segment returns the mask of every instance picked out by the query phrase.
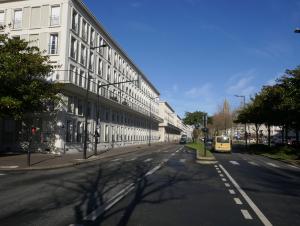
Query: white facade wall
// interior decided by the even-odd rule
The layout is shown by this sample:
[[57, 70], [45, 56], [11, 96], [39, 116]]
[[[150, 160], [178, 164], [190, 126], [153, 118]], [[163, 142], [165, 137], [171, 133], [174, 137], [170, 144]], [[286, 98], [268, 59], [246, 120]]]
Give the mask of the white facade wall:
[[[12, 37], [16, 37], [30, 41], [30, 45], [38, 46], [46, 54], [50, 56], [50, 61], [55, 67], [54, 73], [49, 76], [49, 80], [65, 84], [62, 96], [64, 101], [59, 110], [54, 120], [44, 116], [37, 120], [33, 120], [33, 124], [39, 124], [42, 142], [46, 143], [50, 136], [55, 138], [54, 150], [61, 151], [67, 148], [70, 152], [82, 149], [82, 144], [84, 137], [84, 117], [87, 104], [89, 120], [88, 119], [89, 148], [92, 149], [97, 116], [99, 112], [100, 129], [100, 142], [99, 149], [104, 149], [112, 147], [134, 144], [147, 143], [151, 138], [152, 142], [159, 142], [158, 122], [162, 121], [159, 116], [159, 102], [157, 98], [160, 94], [139, 69], [106, 31], [81, 1], [75, 0], [27, 0], [23, 1], [0, 1], [0, 23], [6, 26], [0, 33], [8, 33]], [[112, 85], [98, 89], [98, 85], [104, 85], [110, 83], [122, 82], [135, 80], [135, 81], [116, 85]], [[89, 98], [86, 104], [85, 100], [86, 88], [89, 87]], [[104, 44], [108, 47], [91, 49]], [[3, 16], [5, 21], [1, 21], [1, 12]], [[89, 77], [90, 83], [87, 83]]]

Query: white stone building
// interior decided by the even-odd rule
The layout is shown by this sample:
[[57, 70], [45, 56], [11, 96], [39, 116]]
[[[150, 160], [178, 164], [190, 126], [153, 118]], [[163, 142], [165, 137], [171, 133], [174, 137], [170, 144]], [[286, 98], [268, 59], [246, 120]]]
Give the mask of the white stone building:
[[[63, 102], [54, 117], [46, 115], [35, 115], [32, 119], [32, 125], [38, 128], [38, 132], [35, 138], [35, 149], [43, 150], [47, 149], [72, 152], [82, 149], [84, 137], [85, 119], [85, 113], [88, 117], [88, 147], [91, 152], [93, 148], [94, 136], [96, 129], [100, 132], [100, 138], [99, 150], [126, 145], [139, 144], [151, 142], [166, 141], [166, 132], [160, 137], [158, 126], [163, 121], [159, 114], [159, 92], [99, 22], [81, 0], [14, 0], [10, 1], [0, 0], [0, 25], [6, 26], [0, 33], [7, 33], [12, 37], [28, 40], [31, 45], [37, 46], [49, 56], [52, 64], [57, 66], [57, 70], [49, 77], [49, 81], [64, 83], [64, 89], [62, 94]], [[15, 133], [16, 122], [2, 119], [0, 123], [0, 149], [18, 148], [16, 144], [23, 139]], [[171, 114], [163, 114], [165, 128], [181, 133], [181, 129], [176, 126], [174, 111], [170, 107]], [[99, 85], [119, 82], [132, 81], [136, 81], [99, 88]], [[171, 141], [179, 138], [170, 134]], [[86, 101], [86, 91], [89, 87], [88, 101]], [[101, 126], [97, 127], [97, 117]], [[107, 47], [92, 48], [104, 45]]]
[[159, 128], [160, 140], [162, 142], [178, 142], [183, 131], [183, 124], [181, 120], [170, 105], [165, 101], [160, 101], [159, 104], [159, 113], [160, 117], [164, 120], [159, 124]]

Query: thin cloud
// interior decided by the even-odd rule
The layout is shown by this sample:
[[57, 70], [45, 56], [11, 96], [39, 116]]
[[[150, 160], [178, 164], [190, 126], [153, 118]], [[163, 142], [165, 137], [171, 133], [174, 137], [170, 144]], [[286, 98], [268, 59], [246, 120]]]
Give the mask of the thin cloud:
[[212, 85], [209, 83], [207, 83], [199, 87], [194, 87], [185, 92], [185, 95], [190, 98], [204, 97], [208, 97], [211, 93]]

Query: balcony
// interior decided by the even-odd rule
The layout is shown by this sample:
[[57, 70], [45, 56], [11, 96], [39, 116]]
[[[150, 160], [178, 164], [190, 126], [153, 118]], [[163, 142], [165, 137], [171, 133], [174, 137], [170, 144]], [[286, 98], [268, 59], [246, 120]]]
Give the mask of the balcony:
[[[151, 118], [153, 120], [159, 122], [163, 122], [162, 118], [152, 111], [150, 115], [149, 106], [145, 105], [137, 100], [133, 99], [131, 101], [130, 97], [123, 96], [114, 92], [110, 91], [108, 88], [104, 87], [99, 88], [99, 94], [98, 96], [97, 84], [90, 86], [90, 100], [97, 101], [99, 97], [103, 102], [125, 110], [130, 110]], [[84, 96], [86, 91], [85, 79], [75, 73], [69, 73], [66, 80], [63, 79], [63, 73], [60, 73], [56, 80], [57, 82], [64, 83], [64, 87], [65, 89], [78, 94]]]

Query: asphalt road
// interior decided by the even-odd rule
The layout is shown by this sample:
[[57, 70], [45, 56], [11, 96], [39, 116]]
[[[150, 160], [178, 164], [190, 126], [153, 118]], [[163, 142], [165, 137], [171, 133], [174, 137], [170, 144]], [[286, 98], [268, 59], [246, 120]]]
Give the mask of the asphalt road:
[[160, 226], [175, 225], [222, 225], [266, 225], [270, 223], [274, 225], [297, 225], [300, 221], [300, 169], [266, 158], [239, 153], [225, 154], [215, 154], [219, 162], [211, 165], [203, 165], [195, 162], [195, 152], [178, 145], [170, 145], [147, 152], [130, 153], [120, 157], [108, 158], [95, 162], [75, 167], [54, 170], [23, 172], [10, 172], [0, 173], [0, 225], [52, 225], [119, 225], [155, 225]]

